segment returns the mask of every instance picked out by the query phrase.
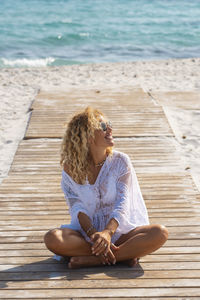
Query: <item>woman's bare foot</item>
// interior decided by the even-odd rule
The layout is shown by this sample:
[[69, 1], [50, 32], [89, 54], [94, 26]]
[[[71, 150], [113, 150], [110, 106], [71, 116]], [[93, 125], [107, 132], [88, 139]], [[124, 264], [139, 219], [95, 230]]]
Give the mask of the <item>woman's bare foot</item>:
[[[70, 269], [74, 269], [86, 267], [90, 267], [103, 265], [99, 257], [95, 256], [78, 256], [76, 257], [71, 257], [69, 261], [68, 266]], [[128, 265], [129, 267], [133, 267], [137, 265], [139, 261], [139, 258], [135, 258], [133, 259], [128, 260], [124, 261], [121, 261], [120, 263]]]
[[133, 267], [137, 266], [137, 265], [139, 262], [139, 258], [135, 258], [131, 259], [118, 262], [119, 263], [124, 265], [128, 265], [129, 267]]
[[70, 262], [69, 260], [68, 267], [71, 269], [73, 269], [87, 267], [98, 266], [103, 265], [99, 257], [95, 256], [79, 256], [75, 257], [71, 257]]
[[135, 258], [128, 260], [124, 261], [124, 263], [128, 265], [129, 267], [133, 267], [137, 265], [139, 262], [139, 258]]

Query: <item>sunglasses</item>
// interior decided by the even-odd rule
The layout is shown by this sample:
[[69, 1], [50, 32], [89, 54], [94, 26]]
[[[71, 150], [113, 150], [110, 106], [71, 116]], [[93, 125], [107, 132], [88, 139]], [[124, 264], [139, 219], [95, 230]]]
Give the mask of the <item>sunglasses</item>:
[[109, 120], [109, 122], [101, 122], [100, 124], [103, 131], [107, 131], [107, 129], [108, 127], [112, 129], [112, 124]]

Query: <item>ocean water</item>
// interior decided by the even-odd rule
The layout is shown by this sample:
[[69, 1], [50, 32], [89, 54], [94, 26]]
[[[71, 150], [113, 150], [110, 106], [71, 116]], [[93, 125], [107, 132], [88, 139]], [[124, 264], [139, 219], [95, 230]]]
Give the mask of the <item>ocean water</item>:
[[200, 0], [194, 0], [71, 0], [0, 0], [0, 67], [19, 67], [76, 64], [81, 64], [97, 62], [113, 62], [177, 58], [200, 57]]

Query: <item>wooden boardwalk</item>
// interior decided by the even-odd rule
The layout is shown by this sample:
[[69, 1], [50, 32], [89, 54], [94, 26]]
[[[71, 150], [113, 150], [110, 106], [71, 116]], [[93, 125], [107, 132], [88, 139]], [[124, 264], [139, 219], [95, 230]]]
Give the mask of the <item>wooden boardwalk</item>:
[[[16, 153], [9, 175], [3, 182], [0, 189], [0, 299], [86, 299], [200, 299], [200, 220], [199, 216], [200, 208], [200, 196], [189, 174], [184, 170], [182, 162], [175, 147], [174, 136], [163, 111], [162, 106], [155, 104], [150, 96], [145, 94], [139, 87], [122, 92], [105, 90], [101, 91], [95, 90], [71, 91], [65, 92], [57, 91], [47, 92], [43, 91], [39, 94], [32, 107], [33, 111], [25, 137], [21, 142]], [[160, 249], [154, 253], [142, 258], [139, 265], [133, 269], [122, 265], [74, 270], [69, 270], [65, 264], [54, 261], [51, 254], [45, 247], [43, 241], [43, 234], [51, 228], [58, 227], [62, 224], [68, 223], [70, 219], [60, 186], [61, 170], [59, 166], [59, 149], [63, 130], [63, 123], [68, 120], [74, 112], [88, 105], [88, 103], [102, 110], [113, 122], [116, 148], [129, 154], [135, 167], [141, 188], [149, 213], [151, 223], [159, 223], [167, 226], [170, 234], [167, 243]]]

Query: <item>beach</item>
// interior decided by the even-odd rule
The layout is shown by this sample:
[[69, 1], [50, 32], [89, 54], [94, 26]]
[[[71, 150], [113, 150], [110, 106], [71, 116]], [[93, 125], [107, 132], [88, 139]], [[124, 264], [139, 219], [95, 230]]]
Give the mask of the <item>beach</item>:
[[[187, 59], [176, 59], [114, 63], [89, 64], [62, 66], [54, 66], [23, 68], [8, 68], [0, 69], [0, 93], [1, 99], [0, 122], [0, 183], [7, 175], [19, 143], [23, 139], [30, 115], [30, 107], [36, 96], [40, 90], [50, 91], [57, 90], [66, 90], [74, 88], [85, 90], [93, 88], [99, 89], [108, 88], [122, 91], [135, 86], [141, 86], [145, 92], [149, 93], [156, 105], [157, 104], [162, 105], [168, 120], [174, 132], [176, 144], [182, 158], [185, 169], [190, 173], [200, 191], [200, 132], [199, 134], [200, 123], [200, 58], [189, 58]], [[172, 92], [180, 93], [179, 104], [171, 98], [162, 98], [161, 94]], [[192, 94], [194, 101], [189, 102]], [[182, 106], [182, 97], [184, 103]], [[184, 95], [188, 95], [185, 99]]]

